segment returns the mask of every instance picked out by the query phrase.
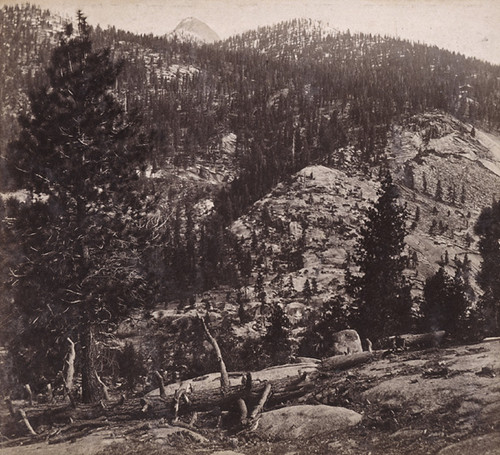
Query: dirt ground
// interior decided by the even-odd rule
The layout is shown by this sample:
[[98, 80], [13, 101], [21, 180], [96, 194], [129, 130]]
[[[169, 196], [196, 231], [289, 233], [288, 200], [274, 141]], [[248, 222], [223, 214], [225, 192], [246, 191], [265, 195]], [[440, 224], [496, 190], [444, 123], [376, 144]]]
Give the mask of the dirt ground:
[[[500, 454], [500, 341], [496, 340], [472, 345], [447, 347], [397, 353], [378, 353], [372, 362], [342, 373], [326, 373], [318, 379], [312, 392], [297, 401], [301, 403], [342, 406], [362, 414], [363, 418], [360, 424], [344, 431], [320, 438], [277, 441], [267, 441], [253, 433], [230, 434], [215, 427], [213, 420], [200, 421], [192, 427], [173, 427], [163, 420], [156, 419], [125, 421], [99, 421], [85, 432], [72, 439], [64, 440], [51, 429], [45, 429], [46, 436], [29, 437], [7, 440], [4, 431], [0, 449], [2, 455], [28, 455], [37, 454], [72, 455], [211, 454], [217, 453], [253, 455], [262, 454], [358, 454], [363, 453], [375, 455], [418, 454]], [[2, 410], [2, 421], [7, 413]]]

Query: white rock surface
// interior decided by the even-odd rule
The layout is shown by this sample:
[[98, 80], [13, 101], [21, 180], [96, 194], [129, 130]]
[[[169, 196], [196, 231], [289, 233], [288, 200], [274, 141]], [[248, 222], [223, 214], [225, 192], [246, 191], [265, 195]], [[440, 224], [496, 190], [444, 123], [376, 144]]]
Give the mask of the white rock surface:
[[298, 405], [279, 409], [263, 413], [261, 417], [257, 431], [261, 436], [276, 439], [306, 439], [321, 436], [326, 436], [332, 433], [358, 424], [361, 420], [362, 416], [356, 412], [345, 408], [322, 405]]

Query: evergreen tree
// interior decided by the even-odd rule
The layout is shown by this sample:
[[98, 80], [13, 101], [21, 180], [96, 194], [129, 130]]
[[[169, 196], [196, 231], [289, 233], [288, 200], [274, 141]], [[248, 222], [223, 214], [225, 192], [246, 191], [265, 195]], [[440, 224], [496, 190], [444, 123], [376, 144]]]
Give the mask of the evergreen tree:
[[48, 380], [53, 380], [63, 364], [63, 352], [68, 336], [78, 342], [82, 381], [82, 399], [88, 403], [102, 398], [95, 364], [97, 353], [95, 340], [100, 328], [108, 327], [128, 313], [131, 307], [143, 304], [147, 296], [141, 255], [148, 230], [140, 225], [139, 211], [147, 208], [136, 182], [144, 161], [145, 147], [140, 142], [136, 121], [128, 116], [110, 93], [120, 69], [111, 59], [109, 50], [93, 51], [86, 18], [78, 13], [78, 34], [74, 35], [70, 26], [53, 52], [48, 70], [48, 84], [35, 89], [30, 95], [31, 113], [20, 118], [21, 130], [18, 140], [10, 144], [8, 152], [9, 170], [18, 187], [28, 189], [33, 196], [29, 202], [20, 206], [13, 226], [22, 260], [15, 272], [14, 305], [23, 323], [23, 329], [11, 345], [25, 380], [33, 381], [45, 374]]
[[424, 172], [422, 175], [422, 190], [424, 194], [427, 194], [428, 190], [428, 187], [426, 175]]
[[481, 267], [478, 276], [478, 282], [484, 292], [481, 301], [482, 310], [485, 314], [485, 318], [488, 324], [487, 330], [496, 335], [500, 334], [500, 201], [494, 201], [491, 206], [483, 209], [474, 227], [475, 233], [480, 236], [479, 243], [479, 250], [482, 257]]
[[357, 244], [353, 261], [358, 268], [354, 273], [348, 273], [346, 277], [346, 288], [349, 294], [354, 300], [354, 305], [357, 309], [355, 326], [362, 336], [375, 340], [409, 330], [411, 326], [411, 313], [412, 303], [409, 285], [403, 273], [407, 260], [403, 253], [405, 245], [404, 239], [407, 233], [405, 225], [406, 211], [398, 202], [398, 189], [393, 183], [389, 173], [383, 179], [377, 202], [368, 212], [368, 217], [361, 231], [361, 236]]
[[318, 358], [332, 356], [333, 348], [333, 341], [332, 334], [350, 327], [350, 314], [349, 309], [345, 300], [342, 296], [337, 296], [324, 303], [318, 320], [308, 328], [300, 344], [299, 349], [300, 354], [306, 356], [310, 356]]
[[311, 287], [312, 293], [313, 295], [317, 295], [319, 291], [318, 283], [316, 278], [314, 276], [311, 281]]
[[424, 300], [421, 306], [421, 312], [423, 316], [426, 330], [437, 330], [441, 329], [454, 336], [463, 337], [464, 335], [463, 329], [465, 328], [466, 314], [469, 305], [465, 290], [465, 283], [458, 270], [453, 280], [448, 274], [442, 265], [436, 274], [427, 279], [424, 288]]
[[302, 294], [307, 303], [308, 302], [309, 302], [312, 296], [312, 291], [309, 279], [306, 279], [306, 280], [303, 287]]
[[265, 291], [264, 284], [264, 277], [261, 270], [260, 272], [259, 270], [254, 287], [254, 292], [255, 296], [259, 301], [261, 304], [262, 309], [266, 305], [267, 295]]
[[263, 338], [263, 342], [262, 346], [264, 354], [270, 359], [270, 363], [273, 365], [288, 363], [290, 360], [292, 352], [292, 346], [289, 334], [290, 321], [279, 304], [273, 304], [270, 319], [270, 324], [267, 329], [265, 336]]
[[435, 200], [441, 202], [443, 201], [443, 191], [441, 181], [442, 180], [438, 179], [436, 187], [435, 196]]

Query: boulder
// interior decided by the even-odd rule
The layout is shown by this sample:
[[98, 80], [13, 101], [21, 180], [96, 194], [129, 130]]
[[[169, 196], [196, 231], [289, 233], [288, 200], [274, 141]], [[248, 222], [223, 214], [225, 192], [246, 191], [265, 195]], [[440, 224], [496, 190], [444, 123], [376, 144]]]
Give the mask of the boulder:
[[346, 408], [323, 405], [297, 405], [283, 408], [263, 413], [256, 432], [263, 437], [274, 439], [306, 439], [321, 436], [327, 436], [336, 431], [358, 424], [363, 417], [359, 414]]
[[337, 332], [332, 335], [333, 347], [333, 355], [347, 355], [361, 352], [363, 351], [360, 338], [358, 333], [354, 330], [350, 329], [346, 329], [339, 332]]

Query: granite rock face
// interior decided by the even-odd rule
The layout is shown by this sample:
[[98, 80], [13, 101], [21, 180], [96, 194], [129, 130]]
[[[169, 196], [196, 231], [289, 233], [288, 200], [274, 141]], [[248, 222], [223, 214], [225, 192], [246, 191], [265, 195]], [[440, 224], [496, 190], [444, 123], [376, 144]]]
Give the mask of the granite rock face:
[[332, 433], [357, 424], [361, 421], [362, 417], [360, 414], [346, 408], [323, 405], [301, 405], [287, 407], [267, 412], [262, 414], [257, 431], [263, 437], [274, 439], [306, 439], [315, 437], [328, 435]]

